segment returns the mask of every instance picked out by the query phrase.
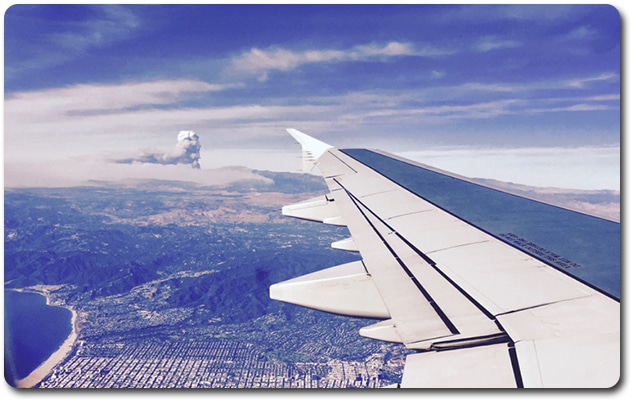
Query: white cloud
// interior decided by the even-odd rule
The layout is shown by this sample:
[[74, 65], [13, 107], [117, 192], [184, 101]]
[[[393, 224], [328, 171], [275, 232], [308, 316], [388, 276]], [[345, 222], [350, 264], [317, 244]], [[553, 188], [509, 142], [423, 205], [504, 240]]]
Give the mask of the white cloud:
[[470, 21], [475, 20], [487, 22], [501, 20], [505, 22], [514, 20], [521, 21], [530, 21], [536, 24], [547, 25], [553, 22], [559, 24], [561, 19], [566, 19], [582, 17], [585, 12], [582, 8], [575, 7], [571, 4], [548, 4], [547, 12], [543, 12], [542, 8], [530, 5], [518, 4], [505, 4], [482, 8], [477, 5], [471, 5], [464, 8], [464, 11], [457, 15]]
[[73, 52], [82, 52], [93, 47], [97, 47], [106, 44], [129, 38], [130, 33], [140, 26], [140, 20], [133, 12], [120, 5], [101, 5], [93, 8], [96, 12], [96, 17], [73, 24], [68, 24], [69, 28], [67, 31], [50, 35], [49, 39], [51, 43], [56, 45], [63, 49], [71, 50]]
[[440, 79], [445, 77], [446, 76], [446, 72], [444, 71], [434, 70], [432, 71], [431, 72], [431, 77], [434, 79]]
[[574, 88], [583, 88], [590, 84], [595, 82], [608, 81], [615, 82], [619, 79], [619, 75], [614, 73], [605, 73], [597, 76], [587, 77], [588, 78], [583, 78], [572, 80], [566, 82], [567, 86]]
[[194, 93], [204, 93], [224, 90], [235, 85], [215, 85], [200, 81], [188, 80], [165, 80], [158, 81], [116, 84], [112, 85], [94, 84], [86, 84], [40, 91], [15, 93], [9, 96], [5, 102], [5, 114], [12, 119], [21, 116], [28, 115], [29, 120], [41, 115], [45, 116], [50, 113], [56, 113], [62, 115], [98, 113], [103, 113], [135, 107], [165, 105], [172, 104]]
[[105, 164], [95, 160], [69, 160], [52, 163], [39, 162], [29, 163], [5, 163], [5, 187], [10, 188], [45, 187], [63, 187], [83, 185], [88, 185], [92, 182], [104, 181], [111, 182], [119, 182], [127, 180], [154, 180], [185, 181], [207, 186], [224, 185], [243, 180], [256, 180], [269, 182], [269, 180], [243, 167], [226, 167], [211, 169], [192, 169], [188, 166], [178, 165], [132, 164]]
[[350, 59], [359, 60], [376, 57], [387, 57], [409, 55], [417, 55], [418, 53], [410, 43], [391, 42], [386, 45], [380, 46], [375, 44], [365, 45], [360, 45], [352, 49], [349, 53]]
[[494, 36], [487, 36], [479, 39], [473, 46], [473, 50], [480, 52], [486, 52], [499, 49], [520, 47], [521, 43], [517, 41], [504, 39]]
[[377, 107], [374, 109], [364, 109], [360, 108], [352, 114], [348, 114], [343, 117], [350, 121], [354, 120], [358, 124], [368, 124], [380, 122], [395, 121], [412, 123], [416, 120], [425, 124], [437, 124], [466, 119], [475, 119], [494, 118], [502, 115], [515, 114], [518, 112], [513, 108], [521, 104], [521, 100], [515, 99], [503, 100], [475, 102], [468, 104], [444, 105], [438, 106], [431, 104], [426, 105], [422, 104], [415, 107], [403, 107], [401, 104], [391, 108], [387, 107]]
[[554, 148], [526, 148], [508, 149], [504, 148], [432, 149], [421, 151], [397, 153], [407, 158], [468, 177], [492, 179], [526, 185], [541, 187], [551, 187], [575, 189], [600, 190], [605, 189], [620, 191], [620, 148], [615, 146], [604, 146], [600, 147]]
[[409, 43], [394, 42], [383, 45], [373, 44], [361, 45], [342, 50], [330, 49], [295, 51], [279, 48], [272, 48], [264, 49], [254, 48], [237, 56], [231, 60], [229, 68], [230, 72], [257, 75], [264, 78], [267, 73], [274, 70], [283, 71], [292, 70], [306, 64], [358, 61], [374, 59], [388, 59], [394, 57], [416, 55], [424, 55], [429, 56], [445, 54], [443, 51], [429, 47], [422, 50], [417, 50]]
[[[42, 36], [42, 41], [12, 42], [13, 46], [7, 49], [5, 57], [12, 59], [10, 64], [6, 69], [5, 74], [8, 79], [27, 70], [44, 70], [52, 66], [59, 65], [82, 56], [86, 51], [123, 40], [128, 40], [142, 25], [141, 19], [131, 10], [122, 5], [108, 4], [106, 5], [90, 5], [91, 11], [90, 16], [73, 22], [71, 17], [68, 23], [64, 25], [64, 30]], [[50, 21], [43, 22], [40, 18], [47, 18], [30, 13], [28, 8], [17, 7], [6, 12], [18, 13], [18, 17], [23, 25], [37, 26], [44, 23], [48, 24]]]
[[581, 41], [586, 41], [593, 38], [599, 34], [597, 30], [592, 28], [589, 26], [581, 26], [574, 29], [567, 34], [564, 38], [564, 40]]

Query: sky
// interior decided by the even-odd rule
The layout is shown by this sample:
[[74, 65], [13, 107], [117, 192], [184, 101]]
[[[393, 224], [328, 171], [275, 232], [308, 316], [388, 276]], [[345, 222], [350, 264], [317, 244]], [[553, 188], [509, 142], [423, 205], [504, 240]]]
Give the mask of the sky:
[[[468, 176], [499, 179], [523, 184], [584, 189], [620, 189], [620, 21], [618, 10], [611, 5], [417, 5], [14, 5], [6, 10], [4, 20], [4, 187], [75, 185], [91, 180], [138, 178], [183, 179], [211, 183], [250, 175], [235, 166], [282, 171], [300, 171], [300, 148], [284, 130], [293, 127], [337, 147], [377, 148]], [[178, 160], [184, 145], [176, 139], [181, 130], [194, 130], [199, 137], [199, 169], [165, 160]]]

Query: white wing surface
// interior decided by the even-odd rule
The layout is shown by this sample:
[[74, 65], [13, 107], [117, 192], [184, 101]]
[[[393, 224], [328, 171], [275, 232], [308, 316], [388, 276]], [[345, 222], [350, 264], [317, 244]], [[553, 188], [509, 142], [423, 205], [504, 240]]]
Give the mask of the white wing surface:
[[516, 247], [412, 192], [344, 152], [295, 130], [288, 131], [302, 144], [305, 170], [317, 166], [329, 188], [328, 195], [284, 208], [282, 214], [347, 227], [353, 237], [332, 244], [336, 248], [359, 252], [363, 260], [274, 284], [270, 289], [271, 298], [339, 314], [380, 319], [379, 323], [361, 329], [360, 335], [384, 341], [399, 342], [415, 352], [407, 356], [401, 387], [485, 387], [578, 387], [605, 388], [614, 386], [620, 378], [620, 304], [617, 299]]

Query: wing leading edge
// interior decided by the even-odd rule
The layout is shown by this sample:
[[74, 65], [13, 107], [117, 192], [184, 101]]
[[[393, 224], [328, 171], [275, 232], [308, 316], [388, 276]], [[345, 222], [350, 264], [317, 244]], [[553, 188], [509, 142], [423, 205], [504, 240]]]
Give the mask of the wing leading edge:
[[379, 340], [397, 342], [416, 352], [407, 356], [401, 387], [611, 387], [618, 382], [620, 374], [620, 306], [617, 300], [499, 238], [412, 192], [346, 153], [295, 130], [288, 131], [302, 145], [305, 170], [318, 166], [330, 192], [323, 197], [284, 207], [283, 215], [346, 226], [353, 237], [333, 244], [335, 248], [359, 252], [363, 260], [274, 284], [270, 289], [271, 298], [339, 314], [382, 319], [379, 323], [360, 329], [360, 335]]

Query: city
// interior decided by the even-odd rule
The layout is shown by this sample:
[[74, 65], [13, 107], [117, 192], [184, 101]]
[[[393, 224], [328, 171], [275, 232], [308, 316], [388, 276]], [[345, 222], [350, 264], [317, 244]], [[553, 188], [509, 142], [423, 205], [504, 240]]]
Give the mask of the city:
[[399, 383], [407, 351], [402, 345], [378, 342], [358, 336], [358, 330], [376, 321], [333, 315], [271, 300], [267, 292], [270, 284], [301, 274], [357, 259], [358, 255], [332, 249], [329, 244], [348, 235], [343, 229], [284, 218], [279, 211], [282, 205], [314, 196], [323, 188], [317, 177], [306, 193], [292, 194], [294, 176], [278, 175], [272, 188], [261, 187], [254, 195], [252, 185], [230, 188], [193, 188], [173, 183], [122, 189], [106, 187], [8, 191], [6, 195], [5, 286], [45, 294], [51, 303], [75, 311], [77, 340], [70, 351], [35, 387], [45, 388], [316, 388], [383, 387]]
[[265, 355], [257, 346], [233, 341], [216, 340], [201, 342], [149, 341], [134, 344], [91, 345], [80, 341], [74, 356], [53, 371], [39, 387], [64, 388], [315, 388], [382, 387], [391, 383], [384, 378], [382, 372], [383, 361], [376, 357], [363, 361], [351, 361], [331, 360], [326, 363], [308, 362], [283, 362], [276, 360], [268, 360]]

